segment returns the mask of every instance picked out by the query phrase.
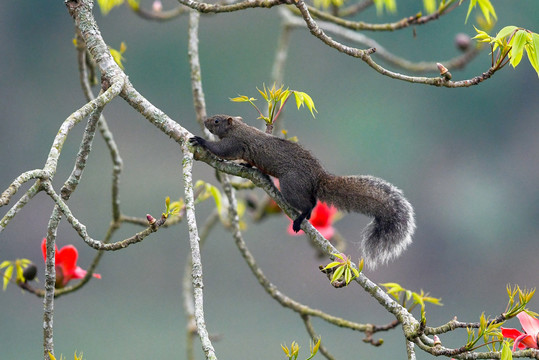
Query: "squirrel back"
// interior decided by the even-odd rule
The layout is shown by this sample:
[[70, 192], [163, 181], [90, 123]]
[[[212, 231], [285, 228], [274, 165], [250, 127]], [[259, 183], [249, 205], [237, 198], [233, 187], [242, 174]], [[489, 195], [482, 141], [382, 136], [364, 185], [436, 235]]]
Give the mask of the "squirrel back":
[[192, 144], [202, 146], [220, 158], [232, 160], [241, 159], [267, 174], [279, 179], [281, 192], [289, 204], [301, 212], [294, 220], [293, 229], [299, 232], [302, 221], [309, 218], [318, 200], [332, 204], [341, 210], [359, 212], [374, 218], [364, 231], [361, 246], [368, 265], [373, 268], [379, 263], [385, 263], [398, 256], [411, 241], [415, 226], [413, 209], [400, 190], [384, 180], [369, 176], [335, 176], [326, 172], [315, 156], [298, 144], [265, 133], [244, 123], [240, 117], [233, 117], [226, 115], [215, 115], [205, 120], [205, 125], [211, 133], [219, 137], [219, 141], [209, 141], [197, 136], [190, 139]]

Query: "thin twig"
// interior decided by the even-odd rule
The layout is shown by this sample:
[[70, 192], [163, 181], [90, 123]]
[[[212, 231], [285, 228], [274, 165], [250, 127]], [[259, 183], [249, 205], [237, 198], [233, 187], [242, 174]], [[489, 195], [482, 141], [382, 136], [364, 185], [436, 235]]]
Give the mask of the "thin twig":
[[252, 8], [269, 8], [286, 3], [286, 1], [282, 0], [248, 0], [232, 4], [213, 4], [200, 2], [192, 0], [177, 0], [182, 4], [195, 10], [202, 13], [215, 13], [232, 12], [245, 9]]
[[434, 20], [438, 19], [443, 15], [447, 14], [458, 6], [459, 2], [454, 0], [450, 0], [433, 13], [428, 15], [423, 16], [420, 14], [406, 17], [398, 21], [391, 23], [381, 23], [377, 24], [362, 22], [364, 21], [352, 21], [343, 19], [343, 18], [318, 9], [312, 6], [308, 5], [307, 6], [308, 11], [316, 18], [333, 23], [341, 27], [356, 31], [362, 30], [365, 31], [394, 31], [403, 29], [413, 25], [422, 25]]
[[79, 149], [74, 167], [69, 177], [64, 184], [61, 190], [62, 197], [64, 200], [68, 200], [73, 192], [74, 192], [82, 177], [86, 164], [88, 158], [92, 148], [92, 144], [97, 128], [97, 124], [100, 118], [103, 107], [98, 107], [90, 114]]
[[[302, 314], [301, 317], [305, 325], [306, 329], [310, 336], [313, 342], [319, 341], [318, 340], [319, 336], [315, 331], [311, 321], [309, 315], [306, 315]], [[324, 345], [322, 342], [320, 342], [319, 351], [321, 354], [329, 360], [334, 360], [335, 358], [328, 350]]]
[[156, 11], [144, 9], [140, 7], [136, 9], [132, 9], [137, 15], [144, 19], [154, 21], [160, 22], [164, 22], [176, 19], [180, 16], [187, 13], [187, 9], [181, 5], [169, 10]]
[[230, 218], [232, 235], [239, 250], [253, 274], [269, 295], [283, 306], [303, 315], [315, 316], [335, 325], [341, 327], [349, 328], [358, 331], [364, 331], [369, 327], [367, 325], [356, 323], [345, 319], [330, 315], [320, 310], [314, 309], [295, 300], [287, 296], [283, 293], [273, 284], [269, 280], [258, 266], [254, 257], [247, 247], [239, 228], [239, 217], [237, 213], [237, 203], [235, 195], [235, 191], [232, 186], [223, 184], [223, 189], [229, 202], [229, 214]]
[[[388, 63], [404, 70], [416, 73], [435, 72], [439, 72], [436, 63], [438, 62], [443, 64], [450, 69], [460, 69], [464, 67], [476, 57], [480, 52], [483, 46], [472, 46], [462, 54], [450, 59], [430, 62], [426, 61], [417, 62], [413, 62], [398, 56], [390, 52], [376, 41], [362, 33], [360, 33], [343, 28], [335, 24], [323, 21], [319, 21], [317, 25], [324, 30], [343, 38], [354, 42], [363, 46], [376, 49], [375, 55]], [[293, 15], [285, 9], [278, 9], [284, 21], [284, 26], [299, 28], [303, 28], [304, 24], [303, 20]]]

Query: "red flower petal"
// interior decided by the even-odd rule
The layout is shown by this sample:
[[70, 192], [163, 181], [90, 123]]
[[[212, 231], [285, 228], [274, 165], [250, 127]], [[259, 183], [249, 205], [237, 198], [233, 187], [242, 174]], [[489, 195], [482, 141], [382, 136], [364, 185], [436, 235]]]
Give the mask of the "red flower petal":
[[[327, 239], [331, 239], [335, 233], [335, 229], [332, 225], [334, 216], [337, 212], [337, 209], [333, 206], [328, 206], [326, 203], [318, 202], [313, 210], [312, 215], [310, 221], [313, 226]], [[293, 231], [292, 222], [286, 231], [291, 235], [296, 236], [304, 233], [302, 231], [296, 233]]]
[[534, 340], [532, 336], [527, 334], [522, 334], [522, 335], [516, 338], [514, 342], [513, 351], [518, 347], [519, 349], [532, 348], [537, 348], [537, 344]]
[[511, 328], [507, 328], [501, 327], [502, 335], [504, 337], [508, 338], [515, 339], [523, 334], [522, 332], [516, 329]]
[[[46, 238], [43, 238], [41, 245], [44, 261], [46, 261]], [[58, 249], [56, 245], [55, 246], [55, 260], [58, 253]]]
[[333, 218], [338, 209], [332, 206], [328, 206], [326, 203], [318, 202], [312, 213], [311, 222], [315, 227], [322, 226], [329, 226], [333, 223]]
[[539, 320], [534, 318], [526, 313], [524, 312], [520, 312], [517, 316], [521, 324], [523, 330], [528, 334], [529, 334], [533, 336], [537, 336], [538, 333], [539, 335]]
[[76, 264], [78, 257], [78, 252], [76, 248], [72, 245], [66, 245], [59, 250], [56, 255], [56, 266], [61, 266], [64, 271], [64, 276], [68, 276], [76, 271]]
[[[62, 282], [56, 287], [64, 287], [71, 279], [82, 279], [87, 273], [87, 271], [76, 265], [78, 257], [78, 250], [72, 245], [65, 245], [60, 251], [56, 246], [55, 255], [55, 266], [57, 270], [57, 280]], [[46, 238], [44, 238], [41, 245], [44, 259], [46, 261]], [[96, 278], [101, 279], [101, 275], [95, 273], [92, 275]]]
[[80, 279], [84, 277], [87, 273], [87, 271], [78, 266], [76, 266], [76, 267], [72, 273], [70, 274], [72, 275], [71, 279]]

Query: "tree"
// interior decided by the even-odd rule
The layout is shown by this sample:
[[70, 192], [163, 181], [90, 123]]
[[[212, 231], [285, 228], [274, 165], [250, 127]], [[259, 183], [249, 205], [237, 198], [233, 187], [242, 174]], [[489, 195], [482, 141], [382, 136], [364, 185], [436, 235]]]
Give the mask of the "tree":
[[[140, 90], [131, 85], [130, 80], [117, 65], [110, 53], [117, 56], [127, 56], [121, 49], [116, 52], [110, 51], [106, 42], [94, 30], [98, 27], [90, 11], [90, 2], [68, 2], [67, 6], [75, 21], [77, 33], [75, 44], [81, 69], [83, 90], [89, 101], [79, 109], [70, 102], [70, 108], [77, 110], [63, 122], [50, 148], [51, 150], [44, 166], [38, 170], [26, 171], [29, 168], [23, 165], [24, 171], [10, 185], [10, 180], [2, 180], [7, 182], [6, 191], [2, 194], [2, 205], [8, 209], [2, 220], [2, 232], [15, 225], [12, 222], [21, 218], [28, 207], [31, 207], [39, 198], [34, 196], [39, 192], [47, 194], [47, 204], [50, 205], [52, 199], [57, 206], [51, 215], [42, 216], [50, 222], [40, 230], [46, 228], [48, 254], [47, 270], [45, 274], [44, 291], [22, 280], [19, 274], [19, 285], [29, 291], [45, 297], [44, 323], [44, 357], [47, 358], [49, 352], [53, 352], [52, 320], [54, 305], [60, 303], [53, 300], [55, 295], [57, 297], [86, 286], [103, 253], [102, 250], [121, 250], [127, 245], [142, 241], [146, 242], [177, 222], [187, 222], [193, 262], [192, 282], [195, 302], [192, 309], [188, 295], [192, 292], [186, 291], [186, 308], [190, 333], [193, 336], [196, 327], [201, 337], [202, 344], [207, 358], [212, 358], [214, 355], [213, 343], [205, 330], [202, 314], [201, 300], [203, 295], [200, 250], [198, 247], [197, 225], [194, 223], [194, 208], [192, 207], [196, 196], [199, 199], [205, 196], [213, 197], [218, 204], [225, 204], [224, 198], [228, 199], [228, 206], [218, 206], [220, 215], [228, 207], [228, 212], [232, 217], [227, 221], [226, 216], [223, 216], [223, 222], [232, 230], [233, 236], [242, 254], [253, 272], [258, 275], [257, 279], [273, 294], [273, 298], [282, 304], [289, 304], [293, 299], [281, 292], [275, 293], [272, 286], [270, 288], [266, 277], [261, 277], [259, 265], [255, 262], [247, 249], [242, 235], [236, 208], [237, 206], [235, 191], [227, 176], [219, 177], [223, 183], [224, 194], [218, 193], [213, 186], [201, 185], [200, 187], [193, 189], [193, 181], [191, 180], [191, 151], [184, 142], [191, 134], [182, 126], [183, 120], [174, 121], [170, 116], [142, 97]], [[230, 7], [274, 7], [268, 11], [277, 12], [287, 21], [282, 32], [281, 46], [278, 47], [279, 56], [273, 61], [271, 56], [266, 62], [274, 62], [274, 70], [271, 81], [290, 83], [284, 74], [282, 65], [286, 64], [279, 61], [287, 58], [282, 55], [287, 53], [287, 41], [290, 41], [289, 29], [307, 26], [316, 38], [314, 41], [309, 38], [302, 39], [298, 45], [310, 49], [320, 46], [320, 41], [332, 48], [351, 56], [357, 57], [371, 67], [370, 68], [392, 79], [391, 84], [400, 80], [446, 87], [467, 87], [471, 85], [485, 86], [485, 80], [495, 81], [501, 64], [505, 64], [510, 55], [514, 64], [520, 53], [513, 49], [518, 48], [523, 54], [534, 54], [529, 50], [531, 46], [521, 40], [529, 34], [531, 36], [531, 45], [535, 35], [520, 28], [503, 28], [507, 31], [506, 37], [499, 36], [497, 40], [516, 41], [518, 38], [521, 45], [510, 44], [510, 51], [504, 55], [503, 42], [498, 44], [498, 50], [501, 50], [500, 62], [497, 62], [495, 57], [490, 66], [469, 77], [463, 77], [463, 80], [453, 80], [443, 68], [448, 68], [453, 78], [456, 77], [454, 68], [466, 63], [478, 53], [474, 42], [466, 46], [464, 55], [457, 56], [451, 61], [442, 61], [443, 66], [437, 66], [436, 63], [421, 64], [421, 69], [418, 69], [417, 64], [402, 61], [385, 52], [378, 46], [376, 52], [371, 45], [373, 40], [335, 26], [334, 24], [312, 19], [313, 14], [323, 20], [334, 20], [339, 23], [335, 16], [344, 11], [334, 4], [330, 12], [321, 12], [313, 7], [308, 7], [304, 2], [290, 3], [293, 11], [285, 10], [280, 2], [251, 2], [238, 5], [204, 5], [199, 3], [185, 2], [177, 8], [176, 13], [184, 12], [189, 17], [189, 43], [188, 46], [191, 67], [191, 86], [194, 95], [196, 118], [200, 121], [206, 116], [203, 85], [205, 82], [200, 80], [206, 78], [204, 67], [199, 66], [198, 34], [199, 12], [186, 10], [185, 5], [201, 12], [229, 11]], [[121, 145], [117, 145], [110, 134], [114, 132], [107, 131], [105, 120], [98, 121], [104, 108], [109, 107], [109, 102], [120, 102], [118, 96], [147, 119], [150, 123], [170, 137], [181, 147], [183, 153], [182, 167], [184, 171], [185, 188], [184, 206], [182, 203], [167, 202], [164, 215], [156, 215], [159, 210], [153, 208], [143, 211], [155, 214], [146, 218], [136, 218], [126, 216], [120, 209], [120, 175], [122, 173]], [[432, 335], [445, 333], [446, 328], [426, 327], [421, 321], [423, 311], [413, 317], [405, 309], [407, 307], [399, 307], [397, 302], [389, 296], [392, 294], [397, 296], [401, 302], [408, 295], [411, 297], [406, 301], [409, 306], [414, 300], [418, 308], [424, 309], [422, 305], [427, 299], [436, 302], [436, 299], [426, 296], [422, 291], [408, 292], [396, 284], [387, 284], [388, 293], [382, 291], [385, 288], [376, 286], [363, 273], [356, 275], [352, 270], [357, 266], [329, 245], [312, 227], [307, 226], [306, 231], [310, 235], [311, 240], [318, 244], [318, 248], [326, 249], [325, 264], [329, 263], [328, 256], [341, 263], [334, 268], [343, 270], [345, 274], [349, 270], [350, 276], [356, 276], [355, 282], [374, 294], [373, 295], [399, 322], [394, 322], [393, 319], [388, 323], [388, 328], [403, 326], [404, 332], [410, 341], [407, 344], [408, 355], [412, 359], [418, 348], [437, 355], [468, 357], [468, 351], [478, 344], [474, 341], [481, 337], [479, 333], [489, 331], [494, 334], [498, 325], [509, 317], [516, 315], [516, 312], [522, 310], [522, 306], [527, 306], [530, 292], [521, 292], [517, 288], [510, 288], [509, 294], [516, 301], [506, 309], [504, 316], [494, 318], [489, 322], [486, 317], [476, 316], [476, 321], [464, 322], [448, 321], [446, 327], [476, 327], [475, 335], [469, 337], [467, 342], [461, 337], [457, 347], [445, 346], [445, 340], [443, 344], [437, 344], [437, 341]], [[96, 152], [97, 148], [90, 152], [89, 147], [98, 128], [106, 142], [99, 147], [108, 147], [111, 155], [113, 180], [112, 202], [112, 224], [107, 231], [102, 231], [104, 240], [96, 240], [90, 227], [87, 230], [84, 222], [75, 209], [76, 197], [69, 202], [67, 200], [78, 185], [81, 176], [88, 176], [89, 171], [83, 171], [87, 161], [86, 157]], [[81, 239], [93, 248], [100, 250], [83, 281], [70, 288], [54, 289], [56, 281], [53, 251], [57, 234], [56, 229], [61, 218], [67, 220], [73, 229], [75, 229]], [[88, 123], [78, 155], [73, 154], [76, 164], [69, 181], [62, 187], [63, 181], [58, 182], [59, 175], [54, 176], [57, 171], [58, 160], [66, 152], [61, 148], [71, 138], [71, 128], [79, 122], [88, 119]], [[289, 214], [294, 210], [285, 204], [273, 184], [254, 169], [246, 170], [242, 166], [217, 161], [206, 154], [200, 154], [200, 159], [207, 162], [215, 168], [232, 175], [243, 175], [252, 181], [256, 186], [263, 188]], [[424, 16], [414, 16], [382, 26], [389, 27], [408, 27], [416, 24], [418, 30], [423, 23], [437, 22], [443, 12], [444, 19], [449, 9], [457, 8], [457, 1], [438, 4], [443, 11], [438, 10]], [[327, 94], [323, 90], [319, 92], [323, 96], [313, 96], [320, 111], [323, 107], [317, 99], [324, 98], [330, 99], [331, 110], [318, 114], [319, 118], [324, 115], [335, 115], [336, 119], [343, 118], [339, 116], [339, 110], [334, 109], [341, 106], [340, 102], [351, 103], [353, 98], [356, 102], [358, 95], [343, 91], [341, 93], [330, 92]], [[172, 157], [177, 158], [179, 155], [175, 147], [168, 147], [169, 138], [159, 137], [162, 148], [157, 148], [153, 151], [152, 162], [160, 163]], [[301, 313], [301, 316], [307, 326], [310, 336], [321, 335], [312, 328], [311, 317], [328, 317], [313, 310], [305, 310], [301, 303], [293, 302], [294, 305], [290, 307]], [[128, 235], [122, 236], [123, 240], [107, 243], [125, 221], [143, 226], [144, 230], [138, 232], [126, 232]], [[228, 76], [237, 76], [248, 71], [240, 67], [235, 71], [218, 67], [222, 56], [219, 52], [213, 53], [210, 58], [216, 62], [215, 71], [225, 78], [231, 72]], [[347, 41], [358, 39], [366, 44], [365, 49], [354, 49], [337, 42], [326, 35], [326, 32], [338, 32], [339, 37], [344, 37]], [[378, 344], [375, 336], [376, 330], [381, 330], [372, 324], [354, 323], [350, 326], [366, 333], [365, 339], [374, 344]], [[138, 15], [158, 18], [168, 13], [158, 8], [158, 3], [154, 3], [153, 12], [144, 11], [138, 4], [130, 3]], [[91, 93], [91, 81], [98, 79], [91, 75], [93, 70], [102, 74], [101, 84], [102, 93], [95, 98]], [[18, 269], [28, 268], [25, 261], [3, 262], [3, 268], [14, 273]], [[397, 71], [390, 71], [378, 64], [374, 59], [375, 54], [380, 54], [385, 60], [392, 61]], [[236, 96], [235, 90], [226, 88], [226, 82], [220, 83], [219, 95], [224, 98]], [[407, 74], [413, 70], [435, 70], [437, 73], [433, 77], [413, 76]], [[523, 183], [523, 192], [534, 187], [529, 185], [536, 183], [537, 173], [531, 173], [531, 180], [529, 178]], [[249, 32], [243, 31], [242, 36], [233, 37], [227, 42], [227, 46], [238, 43], [238, 39], [248, 41]], [[481, 183], [470, 192], [479, 199], [488, 185]], [[537, 357], [536, 350], [522, 350], [514, 354], [519, 356]], [[256, 86], [262, 87], [258, 78], [256, 84], [243, 85], [244, 87], [239, 93], [246, 93]], [[491, 40], [497, 38], [486, 34], [492, 31], [479, 32], [479, 40]], [[299, 278], [294, 275], [300, 269], [291, 270], [290, 268], [282, 272], [288, 278]], [[324, 353], [331, 352], [331, 344], [325, 347], [325, 340], [322, 341], [320, 352]], [[376, 93], [373, 98], [380, 102], [381, 106], [389, 103], [381, 99], [382, 92]], [[483, 356], [496, 357], [502, 353], [484, 353], [484, 348], [473, 351], [483, 352]], [[332, 73], [333, 67], [327, 64], [320, 66], [328, 74]], [[536, 78], [531, 86], [533, 89], [523, 96], [536, 94]], [[512, 110], [515, 114], [526, 114], [519, 106]], [[233, 280], [226, 286], [230, 291], [237, 285]], [[170, 269], [178, 276], [183, 267]], [[29, 190], [21, 190], [16, 194], [16, 191], [35, 182]], [[494, 317], [504, 310], [499, 308], [493, 310]], [[300, 130], [294, 132], [303, 140], [305, 137]], [[256, 52], [254, 49], [239, 52], [243, 58], [248, 51]], [[170, 188], [157, 190], [161, 193], [170, 193]], [[211, 215], [209, 218], [214, 224], [218, 215]], [[312, 267], [305, 273], [314, 278]], [[217, 23], [223, 14], [210, 19]], [[331, 332], [321, 333], [324, 340], [326, 336], [331, 337]], [[346, 347], [365, 346], [365, 345], [350, 344], [346, 343]], [[154, 184], [150, 188], [154, 191], [161, 186]], [[483, 9], [486, 2], [478, 2], [478, 6]], [[353, 113], [357, 114], [358, 107], [351, 106]], [[384, 85], [383, 77], [374, 80]], [[469, 348], [459, 349], [458, 347], [467, 343]], [[312, 95], [314, 92], [299, 86], [298, 89], [308, 91]], [[267, 38], [258, 41], [267, 46]], [[357, 24], [346, 23], [347, 26], [366, 26]], [[465, 47], [462, 42], [467, 42], [468, 39], [461, 40], [458, 45]], [[229, 19], [220, 24], [222, 26], [228, 25]], [[20, 248], [17, 257], [24, 257]], [[166, 170], [162, 170], [160, 175], [166, 177]], [[376, 155], [381, 149], [370, 150]], [[99, 272], [105, 277], [108, 275], [103, 270]], [[294, 12], [301, 14], [301, 17], [294, 17]], [[21, 222], [24, 224], [29, 224], [28, 218]], [[363, 91], [368, 93], [368, 86], [363, 87]], [[362, 68], [361, 74], [364, 78], [365, 67]], [[436, 114], [431, 108], [428, 115]], [[276, 40], [274, 35], [272, 38], [272, 47]], [[463, 117], [462, 113], [457, 113], [456, 117]], [[386, 168], [385, 173], [394, 176]], [[476, 212], [470, 212], [472, 216], [478, 216]], [[501, 350], [501, 342], [495, 350]], [[351, 6], [358, 11], [359, 5]], [[391, 8], [390, 3], [386, 2], [385, 6]], [[184, 109], [180, 118], [185, 118]], [[136, 208], [139, 213], [141, 208], [140, 204]], [[441, 269], [434, 269], [433, 272], [441, 272]], [[485, 12], [491, 16], [495, 16], [489, 11]], [[40, 112], [47, 112], [47, 109], [40, 109]], [[478, 232], [487, 228], [479, 227]], [[504, 284], [500, 284], [499, 288], [504, 289]], [[152, 59], [160, 54], [152, 54]], [[355, 74], [347, 72], [347, 77]], [[151, 94], [143, 94], [150, 99]], [[336, 279], [339, 284], [342, 284], [342, 280]], [[354, 67], [359, 61], [352, 62]], [[367, 2], [361, 5], [373, 5]], [[248, 13], [249, 9], [239, 13]], [[406, 84], [406, 87], [418, 86]], [[522, 286], [534, 286], [521, 283]], [[376, 321], [376, 324], [381, 324], [383, 321]], [[305, 350], [301, 350], [301, 354], [306, 354]], [[211, 75], [208, 83], [212, 84]], [[530, 122], [522, 121], [527, 126]], [[178, 210], [181, 216], [174, 213]], [[392, 131], [385, 127], [384, 131]], [[52, 178], [56, 178], [53, 186]], [[452, 308], [451, 312], [459, 312]], [[348, 123], [342, 126], [346, 129]], [[134, 192], [136, 194], [140, 192], [140, 189]], [[101, 292], [95, 287], [95, 292]], [[195, 312], [200, 316], [194, 317]], [[200, 57], [204, 64], [204, 57]], [[293, 351], [292, 347], [286, 351]], [[143, 274], [139, 274], [138, 277], [143, 277]], [[249, 346], [242, 343], [240, 346]], [[82, 243], [78, 244], [80, 250]], [[9, 174], [12, 179], [14, 174]], [[24, 211], [19, 211], [24, 206]], [[532, 226], [529, 229], [536, 230]], [[467, 8], [463, 9], [466, 14]], [[293, 56], [294, 52], [289, 50]], [[222, 266], [226, 266], [227, 261]], [[189, 282], [184, 283], [189, 286]]]

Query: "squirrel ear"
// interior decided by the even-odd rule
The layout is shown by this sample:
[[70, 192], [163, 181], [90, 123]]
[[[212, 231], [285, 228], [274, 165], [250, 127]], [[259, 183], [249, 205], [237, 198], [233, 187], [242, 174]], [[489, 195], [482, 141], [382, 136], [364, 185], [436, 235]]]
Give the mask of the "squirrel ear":
[[233, 121], [233, 117], [229, 116], [227, 119], [228, 124], [231, 124]]

